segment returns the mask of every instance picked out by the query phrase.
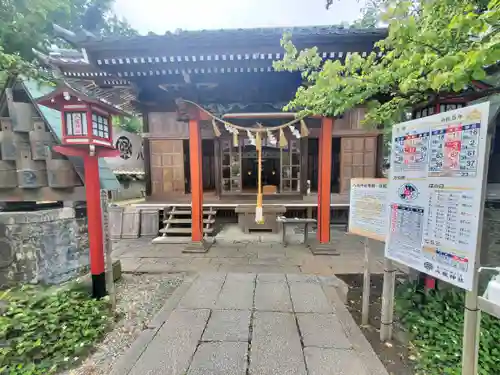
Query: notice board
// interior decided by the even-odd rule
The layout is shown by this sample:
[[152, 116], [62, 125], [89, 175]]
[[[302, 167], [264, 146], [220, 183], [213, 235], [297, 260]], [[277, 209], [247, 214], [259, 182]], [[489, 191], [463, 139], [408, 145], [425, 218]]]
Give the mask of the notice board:
[[479, 223], [483, 205], [483, 181], [486, 177], [487, 139], [489, 111], [489, 102], [471, 106], [399, 124], [393, 127], [392, 137], [391, 164], [388, 191], [389, 223], [385, 251], [386, 257], [432, 276], [471, 291], [480, 228]]
[[388, 215], [387, 208], [387, 193], [388, 179], [363, 178], [351, 178], [350, 200], [349, 221], [349, 233], [380, 241], [385, 241], [387, 232], [387, 219]]

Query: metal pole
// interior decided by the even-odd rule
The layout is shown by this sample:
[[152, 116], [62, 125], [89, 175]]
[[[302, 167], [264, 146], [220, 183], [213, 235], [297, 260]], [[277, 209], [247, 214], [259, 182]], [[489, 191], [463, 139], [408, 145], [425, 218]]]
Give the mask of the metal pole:
[[369, 314], [370, 292], [371, 277], [370, 272], [370, 260], [371, 256], [370, 252], [371, 252], [369, 245], [369, 239], [365, 237], [364, 242], [364, 272], [363, 283], [362, 306], [362, 325], [369, 325]]
[[110, 238], [109, 229], [108, 197], [108, 194], [106, 190], [101, 190], [101, 204], [103, 220], [103, 234], [105, 254], [106, 272], [106, 286], [107, 290], [110, 300], [110, 306], [112, 311], [115, 311], [116, 307], [116, 295], [114, 279], [113, 264], [111, 254], [112, 250], [112, 246]]
[[381, 341], [387, 341], [392, 339], [393, 319], [394, 298], [395, 284], [395, 270], [393, 266], [393, 262], [389, 258], [384, 258], [384, 278], [383, 282], [382, 305], [381, 315], [380, 338]]
[[476, 375], [478, 368], [478, 357], [480, 328], [480, 321], [481, 317], [478, 305], [478, 294], [479, 274], [481, 245], [484, 214], [484, 204], [486, 196], [487, 184], [487, 177], [489, 162], [489, 158], [491, 146], [491, 135], [490, 130], [491, 124], [488, 124], [488, 133], [486, 143], [485, 159], [483, 169], [481, 199], [481, 208], [479, 213], [478, 232], [476, 243], [476, 249], [472, 287], [472, 290], [466, 292], [465, 304], [464, 321], [463, 347], [462, 356], [462, 375]]

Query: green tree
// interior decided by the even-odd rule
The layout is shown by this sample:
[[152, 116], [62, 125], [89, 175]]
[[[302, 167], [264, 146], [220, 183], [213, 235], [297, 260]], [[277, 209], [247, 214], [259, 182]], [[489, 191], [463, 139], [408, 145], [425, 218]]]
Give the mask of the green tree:
[[118, 19], [111, 11], [114, 0], [1, 0], [0, 5], [0, 77], [12, 74], [35, 74], [36, 70], [33, 61], [35, 57], [32, 50], [34, 48], [44, 50], [55, 40], [52, 31], [52, 24], [55, 23], [73, 30], [84, 28], [99, 35], [121, 34], [128, 35], [136, 33], [126, 21]]
[[113, 118], [113, 125], [118, 128], [128, 132], [136, 134], [140, 134], [143, 128], [142, 127], [142, 123], [141, 119], [135, 116], [127, 117], [122, 117], [116, 116], [118, 117]]
[[377, 43], [381, 56], [374, 52], [365, 57], [355, 53], [348, 56], [344, 61], [322, 61], [316, 48], [298, 51], [292, 42], [290, 35], [285, 35], [282, 41], [285, 52], [284, 59], [273, 64], [275, 69], [281, 71], [301, 71], [305, 84], [297, 90], [296, 95], [286, 108], [329, 116], [337, 116], [358, 105], [365, 105], [368, 109], [366, 121], [369, 125], [381, 124], [388, 125], [400, 120], [408, 108], [431, 99], [435, 95], [459, 95], [473, 80], [483, 80], [486, 76], [485, 68], [500, 61], [500, 0], [490, 0], [487, 4], [482, 0], [474, 2], [467, 0], [423, 0], [419, 1], [387, 0], [386, 10], [381, 12], [381, 21], [389, 25], [387, 38]]

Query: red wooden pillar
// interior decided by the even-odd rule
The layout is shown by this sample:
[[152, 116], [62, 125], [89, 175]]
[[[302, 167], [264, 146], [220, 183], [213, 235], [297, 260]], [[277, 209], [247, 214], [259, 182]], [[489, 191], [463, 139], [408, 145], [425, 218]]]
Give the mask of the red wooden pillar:
[[99, 160], [97, 156], [84, 155], [85, 179], [85, 184], [87, 207], [88, 228], [90, 255], [90, 263], [93, 286], [93, 295], [99, 298], [106, 295], [105, 272], [105, 263], [103, 243], [102, 214], [100, 191], [99, 166]]
[[331, 194], [332, 145], [333, 118], [322, 118], [320, 135], [319, 140], [319, 162], [318, 185], [318, 223], [317, 238], [320, 245], [330, 243], [330, 216]]
[[200, 126], [198, 119], [189, 119], [189, 141], [190, 163], [191, 192], [192, 204], [192, 243], [201, 243], [203, 240], [203, 194], [202, 171], [202, 158]]

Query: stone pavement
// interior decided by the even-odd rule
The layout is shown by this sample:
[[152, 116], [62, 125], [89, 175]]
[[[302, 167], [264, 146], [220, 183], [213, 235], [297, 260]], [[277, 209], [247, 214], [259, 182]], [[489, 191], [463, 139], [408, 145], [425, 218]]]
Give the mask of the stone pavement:
[[322, 277], [297, 274], [202, 273], [192, 279], [188, 278], [178, 289], [150, 325], [119, 361], [113, 370], [112, 375], [328, 375], [387, 375], [387, 372], [336, 293], [338, 281], [335, 277]]
[[[363, 273], [364, 248], [360, 237], [349, 235], [338, 229], [332, 229], [333, 246], [338, 250], [340, 256], [313, 255], [309, 249], [298, 243], [303, 235], [297, 234], [289, 239], [291, 244], [285, 248], [281, 243], [281, 234], [244, 234], [233, 226], [229, 226], [217, 235], [216, 242], [206, 254], [189, 254], [181, 253], [186, 244], [151, 244], [151, 239], [145, 238], [134, 240], [120, 240], [113, 243], [113, 258], [121, 260], [123, 271], [140, 273], [195, 272], [278, 273], [298, 273], [324, 275]], [[371, 244], [372, 252], [371, 273], [383, 273], [383, 244], [372, 240]]]

